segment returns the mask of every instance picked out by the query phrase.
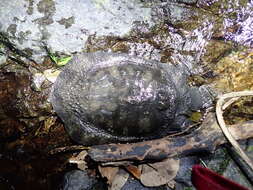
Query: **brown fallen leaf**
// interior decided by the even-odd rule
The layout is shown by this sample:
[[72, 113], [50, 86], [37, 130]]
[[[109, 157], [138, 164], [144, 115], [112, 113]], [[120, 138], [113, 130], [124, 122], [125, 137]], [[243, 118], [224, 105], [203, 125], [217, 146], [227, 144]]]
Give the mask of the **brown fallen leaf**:
[[83, 151], [82, 151], [76, 156], [74, 156], [69, 159], [69, 163], [73, 163], [78, 165], [77, 166], [79, 169], [84, 171], [85, 170], [88, 168], [87, 165], [86, 160], [85, 162], [85, 158], [87, 155], [88, 154], [86, 150]]
[[111, 186], [114, 179], [116, 175], [119, 170], [119, 168], [117, 167], [103, 167], [99, 165], [98, 168], [101, 175], [103, 177], [107, 178], [107, 182], [109, 186]]
[[172, 180], [168, 182], [167, 185], [169, 187], [172, 189], [175, 189], [176, 181]]
[[48, 117], [50, 118], [46, 118], [44, 121], [44, 122], [43, 126], [40, 127], [36, 130], [35, 135], [36, 136], [44, 134], [48, 134], [50, 132], [50, 128], [56, 123], [56, 119], [58, 118], [54, 117]]
[[176, 175], [178, 171], [180, 161], [175, 159], [167, 159], [161, 162], [158, 162], [150, 164], [145, 164], [141, 165], [142, 167], [142, 172], [140, 178], [141, 183], [145, 186], [150, 187], [152, 187], [164, 185], [170, 183], [168, 184], [173, 184], [172, 182]]
[[124, 185], [127, 182], [129, 175], [125, 170], [121, 169], [118, 167], [105, 167], [99, 166], [99, 171], [103, 177], [107, 178], [107, 182], [109, 186], [108, 189], [109, 190], [120, 190]]
[[135, 178], [140, 179], [141, 174], [141, 170], [137, 167], [133, 165], [127, 165], [129, 166], [125, 166], [125, 169], [135, 177]]
[[117, 174], [112, 182], [111, 188], [110, 186], [108, 189], [109, 190], [119, 190], [124, 186], [127, 181], [129, 177], [129, 173], [122, 169], [119, 169], [118, 173], [117, 171]]

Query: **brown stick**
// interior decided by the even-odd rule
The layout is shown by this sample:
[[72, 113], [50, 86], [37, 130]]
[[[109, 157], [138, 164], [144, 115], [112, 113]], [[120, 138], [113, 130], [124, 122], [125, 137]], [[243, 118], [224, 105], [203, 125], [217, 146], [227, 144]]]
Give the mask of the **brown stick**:
[[223, 117], [223, 111], [222, 107], [227, 103], [226, 100], [230, 100], [232, 105], [232, 101], [231, 98], [236, 98], [246, 96], [253, 96], [253, 91], [241, 91], [237, 92], [233, 92], [225, 94], [224, 94], [221, 96], [219, 98], [216, 105], [216, 112], [217, 120], [219, 124], [220, 128], [227, 139], [231, 144], [240, 157], [247, 163], [249, 167], [253, 170], [253, 163], [251, 159], [249, 158], [245, 152], [240, 146], [234, 137], [226, 126], [225, 121]]
[[[151, 160], [158, 161], [167, 158], [177, 156], [184, 156], [195, 153], [200, 152], [213, 152], [217, 147], [217, 146], [227, 142], [223, 134], [218, 125], [214, 113], [208, 115], [203, 123], [199, 129], [188, 135], [183, 136], [171, 137], [165, 137], [160, 139], [128, 144], [116, 144], [100, 145], [92, 146], [88, 153], [90, 157], [94, 160], [98, 162], [112, 162], [128, 160], [131, 161], [136, 161]], [[253, 121], [249, 121], [242, 124], [238, 124], [230, 126], [229, 129], [230, 131], [237, 140], [241, 139], [245, 139], [253, 137]]]

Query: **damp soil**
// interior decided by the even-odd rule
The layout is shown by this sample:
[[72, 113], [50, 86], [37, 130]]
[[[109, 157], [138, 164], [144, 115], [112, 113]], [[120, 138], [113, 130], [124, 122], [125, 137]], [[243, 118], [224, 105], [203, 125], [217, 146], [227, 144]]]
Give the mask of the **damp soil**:
[[[70, 153], [51, 155], [47, 152], [54, 147], [65, 145], [70, 145], [72, 144], [66, 135], [62, 124], [52, 126], [49, 133], [39, 134], [35, 134], [34, 130], [25, 133], [21, 132], [14, 132], [13, 135], [8, 134], [9, 138], [7, 138], [1, 142], [0, 151], [0, 166], [1, 170], [0, 175], [0, 189], [4, 190], [13, 189], [57, 189], [61, 181], [64, 174], [68, 171], [73, 169], [73, 166], [69, 165], [68, 159], [72, 154]], [[7, 124], [10, 126], [21, 127], [14, 121], [9, 120]], [[1, 126], [4, 124], [2, 121]], [[7, 133], [8, 129], [6, 129]]]

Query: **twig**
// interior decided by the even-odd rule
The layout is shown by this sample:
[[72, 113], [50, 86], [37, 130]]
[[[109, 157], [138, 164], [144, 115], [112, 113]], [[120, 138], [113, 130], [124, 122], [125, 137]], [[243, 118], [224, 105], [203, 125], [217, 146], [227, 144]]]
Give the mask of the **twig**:
[[253, 163], [251, 160], [247, 155], [241, 148], [233, 136], [229, 131], [229, 130], [226, 126], [223, 116], [223, 112], [222, 108], [225, 103], [226, 100], [229, 99], [237, 97], [249, 96], [253, 96], [253, 91], [241, 91], [239, 92], [233, 92], [226, 94], [225, 94], [220, 97], [219, 98], [216, 105], [216, 114], [219, 126], [228, 140], [235, 149], [236, 151], [242, 158], [250, 167], [253, 171]]
[[223, 111], [236, 101], [241, 98], [239, 97], [235, 97], [233, 98], [232, 98], [226, 102], [224, 104], [222, 107], [222, 109]]
[[[144, 162], [149, 160], [155, 161], [159, 161], [167, 158], [176, 157], [186, 156], [192, 154], [200, 152], [213, 152], [220, 144], [226, 143], [226, 139], [221, 130], [218, 124], [214, 113], [209, 113], [199, 128], [191, 133], [183, 136], [170, 137], [166, 137], [159, 139], [134, 143], [124, 144], [109, 144], [92, 146], [88, 151], [88, 154], [94, 161], [106, 163], [110, 162], [131, 161]], [[253, 121], [247, 121], [242, 124], [238, 124], [230, 126], [230, 130], [233, 135], [236, 139], [245, 139], [253, 137], [253, 128], [251, 128]]]
[[51, 150], [47, 153], [52, 155], [55, 154], [62, 153], [70, 151], [74, 151], [87, 150], [90, 148], [85, 146], [79, 145], [72, 145], [74, 146], [69, 146], [56, 148], [52, 150]]

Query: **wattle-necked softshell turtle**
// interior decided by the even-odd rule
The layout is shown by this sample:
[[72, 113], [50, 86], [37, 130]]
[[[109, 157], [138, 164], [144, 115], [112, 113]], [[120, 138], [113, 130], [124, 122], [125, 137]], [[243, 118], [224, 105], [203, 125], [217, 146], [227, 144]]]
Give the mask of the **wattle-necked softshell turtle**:
[[186, 85], [186, 75], [178, 67], [174, 66], [127, 55], [127, 54], [98, 52], [94, 53], [84, 53], [74, 56], [71, 62], [66, 65], [58, 77], [52, 88], [51, 101], [54, 109], [63, 121], [67, 131], [74, 140], [82, 144], [99, 144], [109, 142], [128, 142], [161, 137], [180, 130], [187, 122], [185, 115], [190, 109], [199, 109], [203, 103], [201, 92], [196, 88], [191, 88]]

